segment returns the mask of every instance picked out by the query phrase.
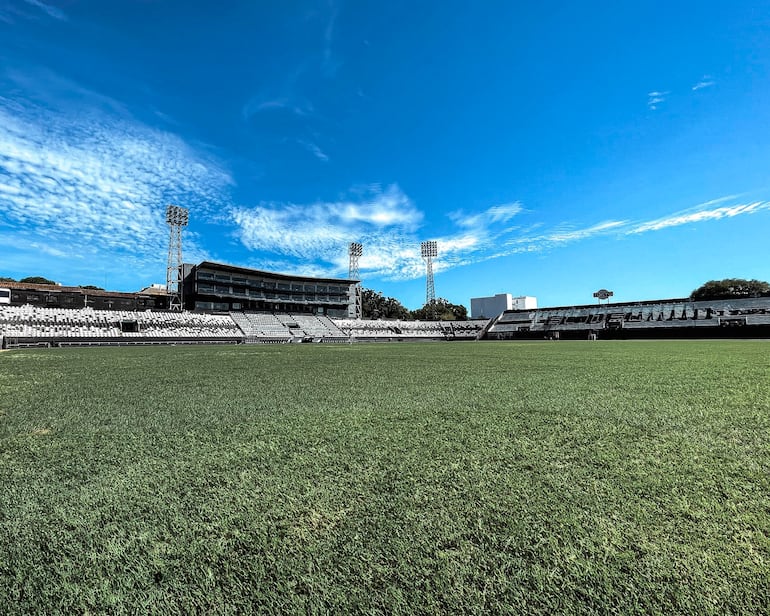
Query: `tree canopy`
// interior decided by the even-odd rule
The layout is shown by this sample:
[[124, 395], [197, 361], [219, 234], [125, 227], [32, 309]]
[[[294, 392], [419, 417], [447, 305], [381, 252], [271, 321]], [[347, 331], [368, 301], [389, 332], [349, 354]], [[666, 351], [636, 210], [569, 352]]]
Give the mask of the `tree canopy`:
[[431, 302], [427, 303], [421, 308], [412, 312], [413, 318], [420, 320], [440, 320], [444, 321], [457, 320], [467, 320], [467, 310], [465, 306], [461, 305], [456, 305], [443, 298], [439, 298]]
[[44, 284], [55, 285], [56, 282], [40, 276], [34, 276], [22, 278], [19, 282], [23, 283], [40, 284]]
[[380, 292], [377, 292], [370, 289], [362, 288], [362, 317], [369, 319], [400, 319], [405, 320], [410, 318], [410, 312], [397, 300], [393, 298], [385, 296]]
[[730, 278], [731, 279], [715, 280], [709, 281], [704, 284], [692, 292], [691, 297], [694, 300], [703, 300], [756, 297], [766, 296], [770, 296], [770, 283], [753, 279], [749, 280], [744, 279]]
[[466, 306], [452, 304], [447, 299], [439, 298], [414, 311], [410, 311], [396, 299], [385, 296], [380, 292], [364, 288], [362, 292], [362, 318], [369, 319], [432, 320], [468, 320]]

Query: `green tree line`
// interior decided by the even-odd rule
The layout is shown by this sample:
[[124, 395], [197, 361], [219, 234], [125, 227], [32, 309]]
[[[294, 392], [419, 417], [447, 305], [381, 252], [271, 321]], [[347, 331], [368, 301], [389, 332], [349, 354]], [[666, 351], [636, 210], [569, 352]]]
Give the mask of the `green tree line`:
[[462, 305], [456, 305], [443, 298], [439, 298], [416, 310], [411, 311], [402, 305], [397, 299], [385, 296], [380, 292], [364, 288], [362, 292], [362, 317], [368, 319], [432, 320], [468, 320], [467, 308]]
[[726, 299], [735, 298], [745, 298], [770, 296], [770, 283], [754, 279], [750, 280], [734, 278], [708, 281], [692, 292], [691, 297], [694, 300]]

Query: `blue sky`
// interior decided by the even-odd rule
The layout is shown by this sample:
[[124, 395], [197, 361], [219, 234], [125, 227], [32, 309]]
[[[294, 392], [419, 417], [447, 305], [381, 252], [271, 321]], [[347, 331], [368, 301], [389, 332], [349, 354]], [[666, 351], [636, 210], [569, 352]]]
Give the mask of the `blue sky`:
[[193, 2], [134, 0], [0, 0], [0, 276], [42, 275], [66, 284], [94, 284], [128, 292], [165, 280], [167, 235], [163, 212], [170, 203], [190, 208], [190, 224], [184, 235], [185, 261], [211, 260], [280, 272], [347, 277], [347, 243], [362, 241], [361, 274], [365, 285], [418, 308], [425, 300], [425, 267], [419, 255], [419, 241], [437, 240], [439, 255], [434, 264], [436, 295], [467, 306], [471, 297], [505, 293], [537, 296], [540, 306], [589, 303], [598, 288], [612, 289], [618, 302], [685, 296], [706, 280], [733, 277], [770, 279], [770, 35], [770, 4], [763, 2], [500, 2], [324, 0]]

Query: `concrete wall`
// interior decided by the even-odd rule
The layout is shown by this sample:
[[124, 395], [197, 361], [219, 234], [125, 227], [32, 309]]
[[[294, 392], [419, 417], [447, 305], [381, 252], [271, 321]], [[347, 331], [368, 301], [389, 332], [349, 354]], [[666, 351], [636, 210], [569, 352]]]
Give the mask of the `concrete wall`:
[[535, 297], [527, 296], [514, 297], [510, 294], [498, 294], [491, 297], [471, 298], [471, 319], [486, 318], [493, 318], [507, 310], [524, 310], [537, 308], [537, 301]]
[[512, 298], [512, 309], [517, 310], [524, 310], [537, 309], [537, 301], [536, 297], [526, 296]]

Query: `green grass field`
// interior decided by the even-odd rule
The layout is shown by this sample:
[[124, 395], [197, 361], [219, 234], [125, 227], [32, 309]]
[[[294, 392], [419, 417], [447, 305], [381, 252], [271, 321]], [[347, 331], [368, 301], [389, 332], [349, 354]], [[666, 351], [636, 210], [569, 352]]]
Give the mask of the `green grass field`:
[[0, 613], [433, 614], [543, 613], [744, 614], [770, 612], [770, 343], [761, 341], [455, 343], [68, 349], [0, 353]]

